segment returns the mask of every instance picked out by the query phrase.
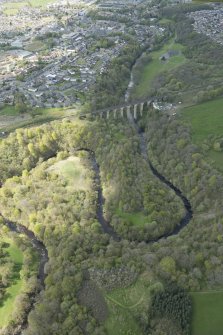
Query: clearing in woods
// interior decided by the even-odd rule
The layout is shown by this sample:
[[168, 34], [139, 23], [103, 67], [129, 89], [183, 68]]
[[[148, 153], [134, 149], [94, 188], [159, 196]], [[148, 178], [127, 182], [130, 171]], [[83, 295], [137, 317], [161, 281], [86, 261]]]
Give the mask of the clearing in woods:
[[74, 186], [76, 190], [82, 190], [86, 191], [89, 190], [90, 186], [89, 170], [83, 166], [80, 157], [72, 156], [64, 160], [62, 160], [56, 163], [49, 168], [48, 167], [48, 171], [51, 171], [61, 176], [67, 181], [68, 181], [69, 186]]
[[137, 316], [140, 316], [142, 312], [149, 309], [151, 293], [154, 283], [152, 279], [146, 272], [136, 282], [130, 286], [126, 288], [119, 288], [105, 294], [105, 298], [108, 306], [109, 312], [109, 316], [105, 322], [105, 326], [107, 330], [109, 335], [143, 335], [143, 332], [140, 328], [140, 326], [137, 321]]

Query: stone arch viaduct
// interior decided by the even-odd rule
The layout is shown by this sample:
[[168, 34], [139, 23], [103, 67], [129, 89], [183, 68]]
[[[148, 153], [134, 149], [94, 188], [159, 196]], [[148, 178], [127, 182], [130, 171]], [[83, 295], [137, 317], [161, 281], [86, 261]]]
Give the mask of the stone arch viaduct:
[[[145, 112], [150, 107], [152, 106], [154, 101], [153, 99], [148, 99], [150, 100], [136, 102], [132, 102], [130, 103], [104, 109], [96, 111], [92, 111], [91, 114], [95, 117], [99, 117], [108, 119], [112, 117], [113, 118], [124, 118], [133, 119], [131, 118], [137, 119], [141, 116], [142, 118], [143, 112]], [[81, 113], [80, 117], [86, 117], [84, 116], [88, 114]]]

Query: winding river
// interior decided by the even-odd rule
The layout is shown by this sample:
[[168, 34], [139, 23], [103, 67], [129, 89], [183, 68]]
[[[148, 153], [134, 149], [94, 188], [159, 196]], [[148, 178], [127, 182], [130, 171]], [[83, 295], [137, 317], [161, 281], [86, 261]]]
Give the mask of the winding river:
[[[165, 234], [155, 239], [147, 241], [147, 243], [153, 243], [157, 242], [161, 239], [169, 237], [178, 234], [190, 221], [192, 219], [193, 213], [191, 205], [188, 199], [184, 196], [180, 190], [176, 187], [162, 175], [157, 171], [151, 162], [148, 157], [145, 138], [143, 133], [139, 130], [138, 126], [134, 122], [134, 126], [137, 132], [140, 139], [140, 143], [141, 153], [155, 177], [156, 177], [162, 182], [175, 192], [176, 195], [182, 200], [185, 210], [185, 214], [173, 231]], [[98, 199], [97, 200], [97, 210], [96, 214], [98, 220], [101, 225], [103, 232], [110, 235], [110, 237], [117, 241], [121, 241], [121, 236], [118, 235], [113, 228], [105, 218], [103, 209], [104, 205], [104, 201], [100, 173], [100, 168], [97, 162], [94, 151], [86, 148], [79, 148], [75, 151], [86, 151], [90, 154], [93, 169], [95, 173], [95, 182], [97, 186]], [[10, 221], [4, 218], [4, 224], [12, 231], [18, 233], [24, 233], [30, 240], [34, 249], [36, 249], [40, 256], [40, 260], [38, 274], [38, 278], [43, 290], [44, 288], [44, 281], [46, 277], [44, 270], [44, 268], [49, 259], [47, 250], [44, 244], [35, 236], [33, 232], [24, 226]], [[23, 323], [19, 328], [15, 335], [21, 335], [23, 329], [27, 327], [29, 313], [33, 307], [37, 297], [32, 297], [31, 306]]]

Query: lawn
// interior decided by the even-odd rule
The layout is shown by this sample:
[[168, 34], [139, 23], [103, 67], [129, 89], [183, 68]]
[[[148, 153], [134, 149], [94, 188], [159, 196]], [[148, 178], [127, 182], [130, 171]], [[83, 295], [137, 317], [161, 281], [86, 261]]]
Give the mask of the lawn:
[[[168, 71], [182, 64], [187, 60], [181, 52], [183, 49], [182, 45], [174, 43], [174, 39], [171, 39], [168, 44], [165, 45], [161, 50], [155, 51], [151, 53], [152, 60], [148, 64], [144, 66], [139, 79], [139, 83], [133, 89], [131, 96], [133, 98], [144, 98], [148, 96], [149, 92], [152, 87], [152, 84], [155, 78], [161, 73], [165, 71]], [[171, 57], [166, 61], [164, 62], [160, 60], [161, 56], [170, 50], [174, 50], [180, 52], [179, 54]], [[137, 64], [135, 68], [137, 71]], [[134, 75], [134, 69], [133, 72]]]
[[105, 298], [109, 309], [109, 316], [105, 322], [105, 326], [109, 335], [144, 335], [137, 321], [136, 316], [141, 314], [143, 310], [149, 309], [150, 297], [150, 291], [153, 283], [152, 280], [147, 273], [139, 278], [136, 283], [126, 288], [122, 288], [116, 289], [110, 292], [105, 294]]
[[[24, 283], [24, 281], [20, 279], [14, 279], [12, 285], [7, 289], [6, 293], [8, 297], [6, 298], [0, 307], [0, 329], [5, 326], [9, 322], [11, 314], [13, 310], [13, 306], [16, 298], [22, 290]], [[9, 243], [9, 247], [6, 249], [9, 253], [10, 256], [12, 260], [16, 265], [16, 268], [19, 272], [21, 268], [23, 263], [23, 255], [20, 249], [14, 244], [13, 240], [4, 238], [5, 242]], [[15, 278], [17, 274], [19, 273], [15, 273]]]
[[[223, 98], [220, 98], [190, 107], [184, 108], [182, 112], [182, 118], [191, 126], [192, 130], [192, 138], [195, 144], [201, 145], [203, 141], [207, 139], [210, 135], [219, 136], [223, 136]], [[219, 169], [223, 170], [223, 153], [212, 150], [209, 150], [208, 155], [214, 161], [216, 165]]]
[[48, 167], [48, 171], [52, 171], [61, 176], [67, 181], [68, 181], [69, 186], [75, 187], [76, 190], [82, 190], [86, 191], [89, 190], [90, 186], [90, 180], [88, 177], [89, 172], [87, 168], [85, 168], [81, 162], [80, 158], [75, 156], [71, 156], [65, 160], [62, 160], [56, 163], [49, 168]]
[[211, 292], [202, 292], [192, 293], [193, 308], [192, 329], [192, 335], [222, 335], [223, 331], [223, 319], [222, 315], [223, 307], [223, 292], [209, 291]]

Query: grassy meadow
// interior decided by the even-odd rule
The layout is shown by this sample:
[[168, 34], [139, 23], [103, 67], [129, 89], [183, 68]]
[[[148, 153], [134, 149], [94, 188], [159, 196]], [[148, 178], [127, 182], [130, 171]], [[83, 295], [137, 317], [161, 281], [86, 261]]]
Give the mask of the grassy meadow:
[[61, 176], [67, 181], [69, 186], [73, 186], [77, 190], [82, 190], [86, 191], [89, 190], [90, 186], [90, 180], [88, 177], [89, 172], [87, 168], [85, 168], [81, 162], [80, 158], [75, 156], [72, 156], [68, 158], [60, 161], [51, 166], [48, 170], [53, 172]]
[[148, 221], [147, 217], [142, 214], [141, 212], [137, 213], [125, 213], [119, 210], [116, 211], [116, 212], [121, 218], [125, 219], [131, 223], [131, 224], [140, 226], [144, 226]]
[[[147, 63], [143, 68], [140, 75], [138, 82], [133, 89], [131, 93], [132, 99], [143, 98], [147, 97], [152, 87], [152, 84], [155, 78], [160, 74], [165, 71], [169, 71], [184, 63], [187, 60], [181, 52], [183, 50], [183, 46], [174, 42], [174, 39], [172, 39], [159, 50], [151, 53], [152, 60]], [[160, 61], [160, 57], [164, 54], [171, 50], [179, 51], [179, 54], [171, 57], [166, 61]], [[137, 64], [135, 68], [137, 72]], [[134, 75], [134, 69], [133, 72]]]
[[15, 274], [13, 279], [12, 277], [12, 283], [7, 289], [6, 294], [6, 298], [0, 306], [0, 329], [5, 326], [7, 325], [11, 318], [11, 314], [13, 310], [13, 306], [16, 298], [22, 290], [23, 289], [24, 281], [20, 278], [19, 277], [19, 272], [22, 266], [23, 262], [23, 255], [21, 250], [17, 247], [13, 241], [14, 240], [4, 238], [4, 242], [6, 242], [10, 245], [5, 249], [9, 252], [10, 257], [15, 264], [16, 265], [15, 270], [16, 268]]
[[[223, 136], [223, 98], [220, 98], [200, 104], [189, 107], [183, 109], [182, 114], [182, 118], [191, 126], [192, 132], [192, 138], [195, 144], [200, 145], [212, 135], [215, 136]], [[209, 158], [215, 162], [217, 168], [223, 171], [223, 152], [218, 152], [213, 149], [209, 149], [208, 154]]]
[[191, 294], [193, 303], [193, 308], [192, 331], [192, 335], [222, 335], [223, 331], [223, 320], [222, 316], [223, 306], [223, 291], [220, 292], [216, 291], [211, 291], [209, 292], [197, 292]]

